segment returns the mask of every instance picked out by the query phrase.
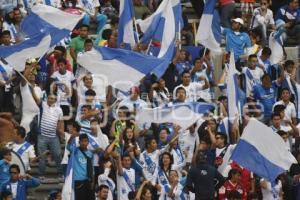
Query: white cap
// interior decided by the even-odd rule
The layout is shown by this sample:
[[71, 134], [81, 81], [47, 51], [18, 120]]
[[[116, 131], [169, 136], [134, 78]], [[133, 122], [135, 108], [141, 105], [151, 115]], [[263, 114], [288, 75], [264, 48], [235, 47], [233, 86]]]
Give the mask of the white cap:
[[239, 18], [234, 18], [236, 19], [232, 19], [232, 21], [239, 23], [242, 25], [244, 25], [244, 23], [243, 19]]

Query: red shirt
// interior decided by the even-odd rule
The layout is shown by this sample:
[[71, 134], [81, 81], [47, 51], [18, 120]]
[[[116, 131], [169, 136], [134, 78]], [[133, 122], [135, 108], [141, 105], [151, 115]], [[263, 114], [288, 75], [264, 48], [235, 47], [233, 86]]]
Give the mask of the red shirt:
[[245, 200], [247, 199], [244, 194], [243, 188], [242, 188], [241, 184], [237, 183], [238, 184], [234, 184], [229, 180], [227, 180], [219, 190], [219, 200], [225, 200], [230, 192], [236, 191], [240, 193], [242, 195], [242, 199]]
[[219, 0], [219, 4], [220, 2], [221, 6], [223, 6], [234, 3], [236, 2], [233, 0]]

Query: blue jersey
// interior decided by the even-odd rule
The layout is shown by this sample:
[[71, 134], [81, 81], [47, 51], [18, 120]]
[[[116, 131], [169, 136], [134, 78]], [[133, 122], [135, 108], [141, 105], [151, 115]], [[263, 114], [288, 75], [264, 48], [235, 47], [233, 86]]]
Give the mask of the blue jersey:
[[[68, 150], [71, 151], [75, 151], [74, 156], [75, 156], [73, 168], [74, 172], [74, 180], [77, 181], [81, 181], [86, 180], [90, 177], [88, 177], [87, 168], [87, 160], [83, 154], [79, 149], [80, 148], [75, 147], [71, 145], [68, 145]], [[86, 152], [85, 150], [85, 154], [93, 160], [93, 154], [92, 152], [87, 150]]]
[[0, 160], [0, 189], [1, 187], [5, 182], [9, 181], [10, 178], [9, 167], [10, 166], [9, 163], [8, 163], [4, 160]]
[[255, 99], [257, 100], [263, 105], [264, 109], [264, 114], [266, 117], [270, 117], [272, 114], [272, 110], [274, 103], [275, 105], [277, 94], [277, 89], [278, 87], [275, 82], [273, 83], [271, 88], [266, 88], [264, 87], [260, 84], [256, 84], [253, 89], [253, 94]]
[[235, 61], [239, 60], [240, 56], [245, 54], [245, 50], [246, 48], [250, 48], [252, 45], [251, 46], [251, 41], [249, 35], [246, 33], [241, 32], [239, 33], [235, 33], [232, 29], [224, 28], [223, 31], [223, 33], [226, 39], [226, 51], [230, 53], [232, 49], [234, 51]]

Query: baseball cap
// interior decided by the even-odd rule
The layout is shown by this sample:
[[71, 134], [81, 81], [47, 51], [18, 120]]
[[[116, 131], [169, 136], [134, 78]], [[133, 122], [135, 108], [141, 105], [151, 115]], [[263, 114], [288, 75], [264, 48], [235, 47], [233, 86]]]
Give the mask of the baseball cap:
[[232, 21], [239, 23], [242, 25], [244, 25], [244, 23], [243, 19], [239, 18], [234, 18], [236, 19], [232, 19]]

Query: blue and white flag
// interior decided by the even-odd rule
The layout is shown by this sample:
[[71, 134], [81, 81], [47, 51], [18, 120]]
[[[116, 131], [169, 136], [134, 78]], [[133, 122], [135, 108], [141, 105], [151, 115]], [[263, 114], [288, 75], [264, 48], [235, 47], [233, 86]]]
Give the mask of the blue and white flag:
[[26, 60], [29, 58], [37, 58], [41, 57], [50, 49], [51, 37], [49, 34], [45, 33], [39, 33], [33, 37], [18, 44], [9, 46], [0, 46], [0, 57], [3, 57], [15, 70], [19, 71], [23, 71], [25, 67]]
[[140, 25], [141, 30], [144, 34], [141, 40], [143, 44], [152, 41], [161, 41], [161, 47], [160, 51], [158, 55], [159, 58], [163, 57], [168, 56], [168, 58], [172, 56], [175, 48], [176, 33], [180, 31], [183, 26], [182, 19], [181, 5], [179, 0], [163, 0], [155, 12], [149, 17], [144, 20], [139, 22], [139, 27]]
[[233, 50], [230, 56], [230, 61], [228, 70], [227, 81], [226, 79], [227, 85], [227, 89], [228, 107], [228, 112], [229, 122], [232, 123], [238, 116], [240, 112], [241, 114], [239, 107], [238, 87], [236, 71], [234, 56]]
[[50, 6], [44, 5], [39, 4], [34, 6], [31, 13], [26, 17], [24, 19], [21, 24], [21, 30], [30, 38], [42, 32], [49, 32], [51, 36], [51, 47], [55, 45], [70, 34], [79, 21], [84, 15], [77, 15], [71, 14]]
[[285, 144], [283, 139], [270, 128], [252, 117], [248, 124], [245, 128], [241, 137], [235, 149], [232, 154], [231, 159], [237, 162], [238, 164], [256, 174], [260, 177], [264, 178], [271, 182], [275, 181], [278, 176], [288, 170], [293, 163], [297, 163], [297, 161], [291, 153], [287, 148]]
[[279, 63], [284, 60], [283, 42], [282, 36], [281, 36], [275, 33], [277, 32], [273, 32], [270, 34], [269, 41], [269, 48], [271, 49], [272, 53], [270, 57], [270, 61], [272, 65], [278, 64]]
[[134, 17], [134, 10], [132, 0], [120, 0], [120, 12], [119, 16], [118, 33], [118, 45], [119, 47], [121, 43], [129, 44], [131, 47], [132, 49], [136, 44], [136, 42], [134, 32], [134, 28], [133, 30], [134, 25], [133, 21]]
[[74, 186], [73, 173], [74, 162], [75, 152], [76, 147], [75, 140], [73, 140], [72, 147], [73, 145], [68, 162], [66, 174], [65, 181], [62, 190], [62, 200], [74, 200], [75, 198]]
[[220, 17], [216, 9], [215, 10], [216, 1], [218, 0], [207, 0], [205, 4], [204, 9], [200, 22], [196, 36], [196, 41], [212, 51], [219, 53], [223, 52], [222, 51], [220, 46], [221, 40], [221, 32]]
[[136, 120], [137, 124], [142, 125], [145, 127], [149, 127], [151, 123], [173, 123], [180, 126], [183, 130], [187, 129], [189, 127], [194, 124], [197, 120], [205, 114], [209, 112], [216, 107], [212, 104], [204, 103], [185, 103], [181, 104], [176, 104], [174, 105], [161, 108], [162, 107], [152, 108], [143, 108], [137, 111]]
[[76, 62], [85, 68], [92, 73], [103, 77], [104, 85], [110, 85], [114, 87], [123, 91], [128, 91], [132, 86], [137, 84], [141, 79], [149, 73], [153, 71], [153, 69], [165, 63], [165, 59], [159, 59], [155, 57], [141, 54], [139, 53], [123, 49], [115, 49], [104, 47], [96, 47], [91, 51], [86, 52], [80, 55], [79, 54]]

